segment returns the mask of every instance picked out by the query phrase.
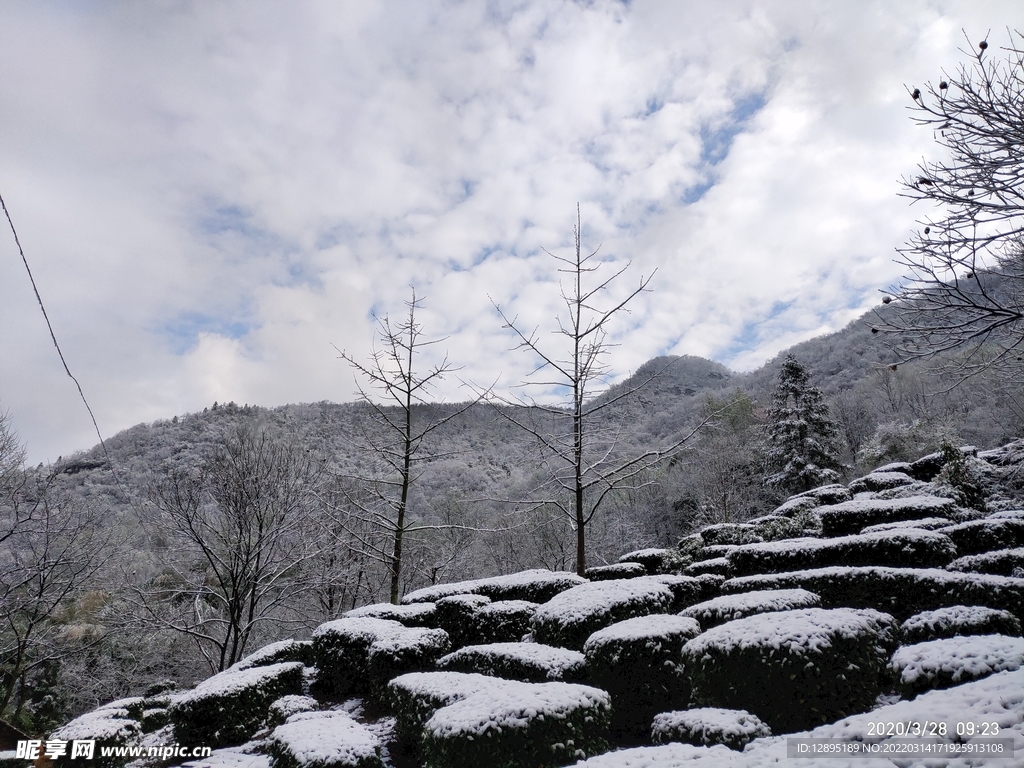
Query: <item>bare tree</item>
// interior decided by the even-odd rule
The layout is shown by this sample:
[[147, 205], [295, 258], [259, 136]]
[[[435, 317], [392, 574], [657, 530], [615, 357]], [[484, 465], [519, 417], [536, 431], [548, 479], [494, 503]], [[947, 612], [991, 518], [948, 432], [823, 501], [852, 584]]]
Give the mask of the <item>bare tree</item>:
[[596, 250], [588, 254], [582, 250], [579, 205], [574, 230], [574, 256], [565, 257], [545, 252], [559, 263], [558, 272], [568, 277], [560, 283], [560, 293], [568, 315], [556, 317], [557, 329], [552, 332], [562, 344], [542, 341], [537, 328], [530, 330], [495, 304], [504, 325], [520, 340], [516, 349], [524, 350], [537, 359], [537, 366], [522, 386], [565, 392], [564, 401], [554, 405], [542, 405], [532, 400], [501, 400], [500, 413], [531, 435], [540, 449], [549, 478], [530, 493], [530, 503], [555, 508], [565, 517], [576, 534], [575, 571], [584, 576], [586, 568], [586, 529], [607, 498], [615, 491], [635, 487], [649, 468], [677, 452], [699, 427], [679, 439], [654, 448], [630, 451], [623, 442], [621, 425], [613, 424], [612, 411], [658, 375], [656, 371], [639, 383], [625, 386], [601, 397], [595, 397], [606, 382], [608, 368], [605, 359], [612, 345], [608, 338], [608, 327], [615, 318], [628, 310], [629, 303], [647, 289], [651, 276], [641, 278], [636, 288], [600, 309], [595, 302], [611, 293], [613, 284], [629, 268], [629, 263], [604, 278], [593, 278], [601, 267]]
[[222, 442], [200, 467], [171, 470], [151, 487], [151, 499], [161, 514], [158, 523], [182, 559], [165, 563], [163, 573], [136, 593], [150, 620], [193, 639], [214, 672], [222, 670], [242, 658], [254, 634], [282, 623], [282, 613], [305, 587], [301, 569], [318, 551], [307, 513], [323, 465], [311, 454], [277, 439], [267, 427], [244, 425]]
[[422, 303], [413, 288], [405, 318], [393, 326], [388, 315], [378, 319], [377, 335], [380, 345], [374, 342], [369, 363], [363, 364], [346, 352], [339, 350], [342, 359], [350, 365], [357, 377], [358, 397], [369, 409], [372, 421], [360, 436], [360, 447], [376, 458], [377, 464], [373, 471], [348, 477], [355, 484], [348, 496], [350, 507], [346, 512], [348, 533], [358, 539], [363, 554], [385, 565], [390, 577], [390, 601], [398, 604], [403, 582], [403, 557], [405, 537], [415, 531], [449, 527], [453, 524], [430, 525], [410, 514], [411, 491], [425, 464], [438, 459], [440, 455], [430, 450], [427, 441], [434, 432], [479, 402], [480, 397], [450, 409], [425, 408], [433, 389], [446, 375], [457, 369], [445, 358], [422, 373], [418, 357], [428, 347], [443, 342], [445, 338], [427, 339], [415, 316]]
[[916, 202], [930, 203], [941, 211], [938, 216], [927, 215], [918, 222], [920, 228], [900, 250], [898, 262], [910, 271], [901, 285], [885, 293], [884, 303], [897, 302], [879, 315], [877, 330], [891, 332], [895, 351], [904, 361], [950, 351], [959, 353], [947, 367], [959, 380], [994, 366], [1021, 376], [1024, 353], [1024, 170], [1024, 54], [1018, 33], [1012, 33], [1003, 59], [992, 59], [985, 40], [972, 52], [963, 51], [973, 60], [950, 75], [944, 72], [938, 84], [910, 89], [914, 122], [932, 129], [937, 142], [948, 154], [948, 160], [922, 161], [915, 174], [904, 178], [902, 195]]

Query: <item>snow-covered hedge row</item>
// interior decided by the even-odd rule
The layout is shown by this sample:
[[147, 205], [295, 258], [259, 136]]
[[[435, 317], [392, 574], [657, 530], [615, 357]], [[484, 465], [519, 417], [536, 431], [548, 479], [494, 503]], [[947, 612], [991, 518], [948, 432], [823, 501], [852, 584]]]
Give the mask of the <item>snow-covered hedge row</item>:
[[553, 768], [606, 751], [611, 708], [608, 693], [592, 687], [562, 683], [505, 683], [496, 688], [475, 694], [439, 710], [425, 723], [423, 749], [427, 765], [433, 768], [479, 768], [483, 766]]
[[509, 680], [528, 682], [544, 682], [553, 681], [576, 682], [583, 681], [587, 675], [586, 659], [582, 653], [539, 643], [507, 642], [490, 644], [467, 646], [439, 659], [437, 665], [438, 670], [469, 673], [477, 673]]
[[773, 589], [802, 588], [818, 594], [824, 606], [835, 607], [874, 608], [891, 614], [902, 621], [921, 611], [956, 605], [978, 605], [1007, 610], [1019, 618], [1024, 617], [1024, 580], [1004, 577], [953, 572], [935, 569], [907, 569], [876, 567], [833, 567], [785, 573], [741, 577], [726, 581], [722, 586], [722, 593], [727, 594]]
[[766, 515], [747, 522], [755, 526], [757, 533], [765, 542], [797, 537], [801, 535], [805, 527], [801, 519], [779, 515]]
[[560, 594], [539, 607], [532, 620], [533, 637], [537, 642], [581, 651], [588, 637], [594, 632], [618, 621], [653, 613], [666, 613], [671, 610], [676, 598], [669, 586], [658, 579], [671, 577], [643, 577], [634, 579], [606, 581], [581, 585]]
[[294, 715], [284, 724], [277, 727], [267, 742], [267, 750], [271, 758], [271, 768], [382, 768], [383, 764], [380, 758], [380, 743], [376, 736], [343, 711], [309, 712]]
[[435, 620], [435, 604], [431, 602], [422, 602], [405, 605], [396, 605], [389, 603], [381, 603], [364, 606], [349, 611], [344, 614], [344, 618], [374, 618], [392, 620], [410, 627], [433, 627]]
[[953, 525], [953, 521], [947, 518], [930, 517], [920, 519], [899, 521], [868, 526], [861, 530], [861, 534], [868, 534], [897, 529], [916, 528], [927, 530], [935, 530]]
[[971, 573], [981, 573], [1007, 576], [1024, 577], [1024, 547], [1019, 548], [998, 550], [976, 555], [970, 555], [956, 559], [946, 566], [947, 570]]
[[357, 693], [366, 692], [368, 683], [366, 671], [370, 646], [379, 640], [395, 637], [409, 630], [397, 621], [373, 618], [344, 618], [320, 625], [312, 634], [313, 647], [318, 671], [317, 689], [325, 694], [342, 695], [350, 692]]
[[674, 615], [652, 614], [616, 623], [591, 635], [583, 646], [592, 684], [612, 694], [614, 732], [632, 738], [645, 736], [656, 713], [667, 708], [684, 707], [689, 703], [689, 682], [681, 662], [681, 654], [684, 644], [700, 633], [701, 627], [695, 619]]
[[1021, 636], [1021, 622], [1009, 612], [980, 606], [965, 606], [959, 605], [923, 612], [912, 616], [903, 623], [900, 631], [902, 644], [912, 644], [927, 641], [958, 636], [996, 634]]
[[851, 481], [847, 486], [852, 493], [875, 492], [911, 485], [915, 480], [903, 471], [882, 471], [876, 470], [869, 474]]
[[494, 600], [522, 600], [539, 603], [545, 602], [561, 592], [587, 582], [582, 578], [569, 572], [552, 572], [545, 569], [534, 569], [513, 574], [433, 586], [414, 591], [404, 596], [402, 603], [436, 602], [442, 598], [458, 594], [482, 594]]
[[590, 567], [586, 569], [586, 578], [592, 581], [604, 581], [616, 579], [625, 579], [638, 577], [648, 575], [647, 568], [639, 562], [623, 562], [607, 565]]
[[906, 699], [928, 690], [950, 687], [999, 672], [1016, 670], [1024, 666], [1024, 638], [999, 635], [974, 635], [941, 639], [900, 647], [893, 655], [890, 667], [898, 682], [899, 689]]
[[827, 506], [820, 507], [817, 511], [821, 519], [823, 536], [832, 537], [859, 533], [863, 528], [877, 524], [930, 517], [946, 517], [955, 516], [957, 507], [954, 500], [931, 496], [910, 496], [912, 497], [887, 500], [877, 499], [862, 500], [858, 499]]
[[[129, 711], [124, 708], [109, 707], [81, 715], [50, 734], [50, 739], [70, 742], [76, 740], [95, 740], [94, 759], [87, 764], [106, 768], [122, 765], [128, 760], [123, 757], [102, 757], [103, 748], [131, 747], [137, 745], [142, 734], [142, 729], [138, 721], [130, 717]], [[57, 762], [67, 765], [73, 765], [69, 757]], [[19, 768], [23, 768], [28, 764], [23, 758], [19, 763]]]
[[682, 742], [698, 746], [711, 746], [719, 744], [740, 752], [751, 740], [772, 735], [771, 729], [757, 717], [744, 710], [735, 710], [716, 708], [695, 708], [689, 710], [663, 712], [654, 717], [651, 729], [651, 740], [656, 744], [671, 742]]
[[437, 601], [435, 609], [435, 622], [437, 626], [447, 632], [453, 649], [470, 644], [477, 644], [479, 640], [476, 629], [477, 625], [476, 616], [480, 609], [491, 603], [491, 599], [483, 595], [473, 594], [458, 594], [442, 598]]
[[871, 610], [809, 608], [780, 613], [754, 615], [714, 627], [690, 641], [683, 647], [682, 660], [691, 680], [693, 701], [701, 706], [746, 709], [765, 721], [776, 733], [798, 730], [870, 708], [882, 688], [890, 655], [897, 644], [898, 625], [892, 616]]
[[684, 557], [678, 549], [649, 548], [628, 553], [619, 558], [619, 564], [632, 563], [638, 563], [643, 565], [648, 575], [679, 573], [688, 562], [688, 558]]
[[385, 635], [379, 638], [368, 647], [366, 655], [366, 675], [369, 693], [378, 700], [382, 700], [386, 692], [386, 686], [390, 680], [402, 674], [421, 671], [427, 671], [433, 668], [436, 661], [451, 650], [448, 634], [442, 629], [408, 628], [403, 632]]
[[535, 603], [521, 600], [505, 600], [490, 603], [479, 608], [473, 616], [474, 625], [473, 632], [475, 644], [481, 644], [520, 641], [530, 630], [532, 618], [539, 606]]
[[266, 646], [237, 662], [230, 669], [240, 670], [260, 666], [267, 666], [283, 662], [299, 661], [308, 667], [314, 663], [313, 644], [309, 641], [300, 641], [292, 639], [287, 639]]
[[722, 523], [704, 527], [699, 533], [705, 546], [729, 544], [743, 544], [759, 542], [763, 540], [757, 531], [756, 526], [746, 523]]
[[707, 574], [726, 576], [732, 575], [727, 557], [719, 557], [706, 560], [701, 560], [693, 563], [685, 568], [684, 573], [691, 576], [699, 576]]
[[388, 684], [388, 698], [391, 710], [395, 717], [395, 732], [398, 739], [410, 747], [415, 753], [421, 745], [423, 727], [436, 711], [481, 691], [492, 690], [501, 683], [493, 678], [478, 674], [468, 674], [453, 672], [426, 672], [405, 674], [394, 679]]
[[316, 711], [320, 709], [320, 705], [318, 701], [310, 696], [289, 694], [273, 702], [268, 710], [267, 725], [273, 727], [283, 724], [292, 716], [300, 713]]
[[773, 573], [841, 565], [854, 566], [866, 566], [877, 565], [899, 567], [927, 568], [944, 566], [956, 557], [957, 551], [951, 539], [941, 533], [912, 528], [902, 528], [866, 534], [859, 534], [828, 539], [806, 538], [746, 545], [729, 553], [726, 557], [733, 575], [740, 576], [762, 573]]
[[961, 555], [970, 555], [1019, 547], [1024, 547], [1024, 519], [1004, 518], [987, 518], [966, 522], [938, 530], [952, 539]]
[[820, 607], [820, 596], [802, 589], [788, 589], [786, 590], [766, 590], [726, 595], [688, 607], [681, 612], [681, 616], [693, 618], [705, 629], [754, 614], [792, 610], [801, 608]]
[[285, 695], [301, 693], [303, 665], [299, 662], [284, 662], [275, 665], [254, 667], [243, 670], [228, 670], [207, 679], [194, 689], [176, 697], [170, 709], [170, 715], [177, 743], [217, 747], [243, 744], [264, 724], [271, 703]]

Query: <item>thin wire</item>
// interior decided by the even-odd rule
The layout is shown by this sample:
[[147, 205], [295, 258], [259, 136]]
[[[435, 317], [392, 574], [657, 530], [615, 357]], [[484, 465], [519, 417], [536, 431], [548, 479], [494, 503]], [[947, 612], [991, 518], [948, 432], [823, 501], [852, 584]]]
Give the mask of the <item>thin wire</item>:
[[7, 219], [20, 255], [53, 342], [67, 375], [72, 379], [89, 414], [104, 454], [110, 467], [113, 471], [113, 465], [102, 436], [96, 419], [78, 380], [71, 372], [57, 340], [20, 241], [9, 212], [0, 194], [0, 204]]

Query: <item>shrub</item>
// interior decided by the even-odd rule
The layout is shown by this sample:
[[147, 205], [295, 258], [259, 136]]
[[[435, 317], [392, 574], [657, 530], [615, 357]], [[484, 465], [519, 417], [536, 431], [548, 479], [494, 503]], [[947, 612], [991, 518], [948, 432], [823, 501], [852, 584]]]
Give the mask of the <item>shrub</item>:
[[767, 590], [728, 595], [723, 596], [691, 606], [681, 612], [681, 616], [693, 618], [705, 629], [754, 614], [783, 611], [820, 606], [820, 599], [818, 595], [802, 589], [789, 589], [787, 590]]
[[914, 480], [908, 475], [902, 472], [894, 471], [888, 471], [884, 472], [876, 470], [868, 475], [858, 478], [850, 482], [848, 487], [852, 493], [875, 492], [886, 490], [912, 484]]
[[749, 522], [754, 525], [759, 536], [765, 541], [773, 541], [795, 537], [800, 535], [804, 527], [801, 520], [794, 518], [777, 515], [767, 515]]
[[953, 521], [947, 518], [930, 517], [914, 520], [909, 520], [886, 523], [868, 526], [861, 530], [860, 534], [867, 534], [909, 528], [916, 528], [926, 530], [935, 530], [953, 525]]
[[839, 483], [824, 485], [799, 494], [790, 498], [810, 498], [816, 500], [819, 504], [828, 505], [835, 504], [851, 500], [853, 497], [852, 492], [845, 486]]
[[[84, 714], [52, 732], [49, 739], [70, 742], [76, 740], [95, 740], [94, 759], [87, 764], [101, 766], [105, 768], [122, 765], [128, 760], [124, 757], [102, 756], [103, 748], [129, 747], [138, 744], [143, 731], [139, 721], [130, 718], [127, 710], [123, 708], [107, 708]], [[69, 755], [56, 761], [60, 765], [75, 765], [71, 762], [69, 746]], [[19, 766], [25, 766], [27, 761], [21, 760]], [[192, 742], [197, 744], [206, 742]]]
[[264, 724], [271, 703], [285, 695], [301, 693], [303, 665], [299, 662], [285, 662], [269, 666], [226, 671], [209, 678], [194, 689], [178, 696], [172, 704], [170, 712], [176, 738], [179, 743], [218, 747], [244, 743]]
[[733, 574], [740, 576], [762, 573], [774, 573], [838, 565], [859, 566], [879, 565], [926, 568], [946, 565], [956, 557], [956, 550], [951, 539], [941, 533], [912, 528], [901, 528], [892, 530], [827, 539], [807, 538], [742, 546], [730, 553], [727, 558]]
[[695, 577], [700, 589], [700, 601], [705, 601], [711, 599], [720, 595], [722, 586], [727, 579], [722, 575], [714, 574], [704, 574]]
[[381, 603], [364, 606], [349, 611], [344, 614], [344, 618], [376, 618], [396, 621], [408, 627], [430, 627], [435, 625], [435, 604], [431, 602], [420, 602], [406, 605], [396, 605], [389, 603]]
[[910, 520], [926, 517], [944, 517], [952, 513], [956, 506], [954, 500], [930, 496], [914, 496], [907, 498], [884, 500], [877, 499], [867, 500], [854, 500], [819, 508], [818, 513], [821, 519], [823, 535], [830, 537], [859, 533], [865, 527], [882, 523]]
[[722, 523], [708, 526], [699, 531], [705, 546], [725, 544], [743, 544], [759, 542], [763, 540], [757, 531], [755, 526], [744, 523]]
[[719, 557], [711, 559], [695, 562], [685, 568], [685, 574], [692, 576], [700, 576], [706, 574], [711, 574], [720, 575], [724, 577], [731, 575], [731, 571], [727, 557]]
[[1021, 622], [1009, 612], [980, 606], [952, 606], [916, 614], [906, 620], [900, 628], [901, 638], [904, 645], [957, 636], [996, 634], [1020, 636], [1021, 632]]
[[578, 763], [573, 768], [678, 768], [692, 765], [701, 768], [742, 768], [737, 763], [736, 752], [724, 746], [702, 747], [679, 743], [670, 743], [659, 746], [649, 747], [637, 747], [610, 752]]
[[608, 694], [595, 688], [564, 683], [506, 683], [496, 689], [476, 694], [438, 710], [424, 726], [424, 751], [427, 765], [448, 768], [478, 768], [485, 766], [498, 768], [551, 768], [606, 751], [611, 708]]
[[1024, 638], [999, 635], [981, 635], [940, 639], [901, 647], [893, 654], [890, 669], [897, 678], [900, 691], [908, 699], [927, 690], [950, 687], [999, 672], [1016, 670], [1024, 666]]
[[268, 666], [276, 663], [298, 661], [308, 666], [313, 664], [314, 656], [311, 642], [289, 639], [270, 644], [234, 664], [231, 669], [241, 670], [259, 666]]
[[978, 605], [1007, 610], [1019, 618], [1024, 617], [1024, 581], [1005, 577], [959, 573], [933, 569], [905, 569], [878, 567], [832, 567], [787, 573], [741, 577], [726, 581], [722, 587], [723, 593], [730, 594], [768, 589], [801, 588], [819, 594], [825, 607], [842, 606], [858, 608], [874, 608], [890, 613], [902, 621], [921, 611], [956, 605]]
[[644, 566], [649, 575], [677, 573], [687, 564], [688, 560], [677, 549], [649, 548], [628, 553], [619, 558], [619, 563], [639, 563]]
[[417, 750], [421, 741], [423, 726], [437, 710], [463, 699], [477, 692], [494, 690], [502, 682], [490, 677], [478, 674], [467, 674], [455, 672], [426, 672], [405, 674], [394, 679], [388, 684], [388, 699], [396, 721], [395, 732], [398, 739]]
[[380, 743], [376, 736], [345, 712], [339, 711], [309, 712], [293, 715], [286, 723], [275, 728], [268, 741], [266, 748], [271, 758], [271, 768], [382, 768], [383, 764], [380, 758]]
[[402, 599], [402, 603], [435, 602], [444, 597], [460, 594], [482, 594], [494, 600], [522, 600], [539, 603], [547, 602], [558, 593], [587, 582], [576, 574], [564, 572], [552, 572], [545, 569], [534, 569], [513, 574], [440, 585], [420, 589], [408, 594]]
[[164, 727], [170, 723], [170, 713], [168, 707], [155, 707], [146, 709], [142, 713], [139, 722], [142, 729], [143, 733], [151, 733]]
[[303, 695], [287, 695], [272, 703], [268, 711], [267, 725], [273, 727], [283, 724], [291, 716], [299, 713], [319, 710], [320, 706], [316, 699]]
[[342, 695], [350, 692], [361, 693], [367, 690], [366, 668], [370, 646], [380, 639], [395, 636], [407, 631], [403, 625], [395, 621], [372, 618], [344, 618], [320, 625], [313, 633], [312, 638], [318, 673], [317, 688], [325, 694]]
[[435, 614], [435, 621], [438, 627], [446, 631], [453, 649], [478, 642], [476, 615], [481, 608], [491, 603], [491, 599], [483, 595], [471, 594], [463, 594], [442, 598], [436, 603]]
[[382, 701], [389, 681], [402, 674], [428, 670], [434, 667], [436, 661], [451, 650], [451, 645], [446, 631], [440, 629], [408, 628], [404, 632], [383, 636], [371, 644], [367, 650], [366, 659], [366, 675], [369, 691], [376, 700]]
[[575, 682], [584, 680], [586, 675], [586, 659], [580, 652], [536, 643], [509, 642], [464, 647], [439, 659], [437, 664], [438, 670], [471, 673], [477, 673], [509, 680], [517, 680], [525, 682], [541, 682], [556, 681]]
[[615, 579], [621, 579], [634, 578], [647, 575], [647, 568], [639, 562], [623, 562], [619, 563], [592, 567], [586, 569], [586, 578], [592, 581], [603, 581]]
[[608, 581], [582, 585], [562, 593], [538, 608], [532, 620], [532, 633], [537, 642], [581, 651], [587, 638], [594, 632], [617, 621], [653, 613], [665, 613], [670, 610], [675, 599], [673, 591], [656, 577], [644, 577], [633, 579]]
[[961, 555], [969, 555], [1024, 546], [1024, 519], [1004, 518], [987, 518], [966, 522], [938, 530], [952, 539]]
[[737, 710], [714, 708], [696, 708], [691, 710], [664, 712], [655, 716], [651, 730], [651, 740], [656, 744], [677, 741], [699, 746], [723, 745], [733, 750], [742, 751], [749, 742], [757, 738], [772, 736], [771, 729], [757, 717], [744, 710]]
[[677, 612], [686, 607], [694, 604], [702, 600], [705, 587], [703, 583], [693, 576], [678, 574], [667, 574], [663, 575], [650, 577], [651, 582], [665, 584], [672, 592], [673, 600], [669, 610], [673, 612]]
[[689, 702], [689, 683], [681, 662], [681, 654], [684, 644], [701, 632], [700, 624], [693, 619], [680, 616], [655, 614], [639, 617], [616, 623], [592, 634], [583, 646], [592, 684], [609, 692], [612, 698], [614, 731], [627, 738], [645, 735], [655, 714], [667, 707], [685, 707]]
[[539, 606], [535, 603], [518, 600], [496, 601], [482, 606], [474, 613], [473, 618], [475, 623], [474, 634], [478, 644], [520, 641], [530, 630], [530, 624], [533, 616]]
[[712, 628], [686, 644], [681, 655], [691, 680], [694, 702], [702, 706], [746, 709], [761, 718], [776, 732], [801, 730], [870, 708], [881, 691], [889, 655], [897, 643], [897, 624], [891, 616], [870, 610], [808, 608], [781, 613], [757, 614]]
[[1014, 576], [1018, 572], [1024, 572], [1024, 548], [1017, 548], [992, 551], [983, 554], [961, 557], [946, 566], [946, 570], [970, 573], [980, 573], [1007, 576]]
[[699, 561], [718, 558], [727, 556], [731, 552], [741, 546], [737, 544], [725, 544], [723, 545], [710, 545], [703, 548], [694, 556], [694, 560]]
[[[788, 519], [815, 509], [825, 502], [822, 501], [817, 498], [808, 496], [795, 496], [790, 498], [778, 507], [771, 513], [770, 517], [783, 517]], [[849, 500], [852, 496], [847, 491], [847, 496], [843, 501]]]

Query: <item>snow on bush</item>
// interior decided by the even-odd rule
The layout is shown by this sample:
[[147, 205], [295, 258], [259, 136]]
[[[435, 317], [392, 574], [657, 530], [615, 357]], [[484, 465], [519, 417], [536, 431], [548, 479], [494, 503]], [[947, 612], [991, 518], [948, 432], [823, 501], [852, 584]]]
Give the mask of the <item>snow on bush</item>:
[[724, 575], [711, 573], [707, 573], [694, 577], [700, 588], [700, 601], [705, 601], [711, 599], [720, 595], [722, 586], [726, 580]]
[[677, 612], [704, 599], [705, 583], [692, 576], [680, 574], [665, 574], [650, 577], [651, 581], [664, 584], [672, 591], [673, 599], [670, 611]]
[[725, 544], [741, 544], [754, 543], [762, 540], [761, 536], [757, 533], [756, 526], [745, 523], [722, 523], [705, 527], [699, 531], [705, 546]]
[[741, 546], [737, 544], [723, 544], [721, 545], [709, 545], [696, 552], [693, 559], [698, 561], [702, 560], [715, 559], [727, 556], [731, 552]]
[[757, 534], [765, 541], [773, 541], [797, 537], [803, 532], [804, 526], [801, 521], [796, 518], [787, 517], [779, 515], [768, 515], [748, 521], [756, 527]]
[[890, 666], [903, 697], [910, 698], [927, 690], [949, 687], [1004, 671], [1015, 671], [1024, 665], [1024, 638], [1001, 635], [973, 635], [934, 640], [900, 647], [893, 655]]
[[395, 677], [405, 673], [427, 671], [433, 668], [436, 661], [452, 649], [447, 632], [441, 629], [408, 628], [402, 632], [381, 637], [370, 645], [366, 654], [366, 675], [369, 693], [376, 699], [381, 700], [385, 693], [388, 682]]
[[242, 747], [226, 748], [215, 750], [207, 757], [183, 763], [181, 768], [270, 768], [270, 756], [255, 753], [248, 747]]
[[1020, 577], [1024, 576], [1024, 547], [1019, 548], [998, 550], [976, 555], [970, 555], [956, 559], [946, 566], [946, 570], [970, 573], [979, 573], [1008, 576]]
[[697, 561], [686, 567], [684, 573], [691, 576], [698, 576], [706, 574], [715, 574], [723, 576], [730, 576], [731, 572], [728, 559], [724, 557], [713, 558], [713, 559]]
[[592, 684], [610, 693], [612, 698], [614, 731], [619, 735], [633, 738], [646, 736], [654, 714], [667, 708], [684, 707], [689, 703], [689, 682], [681, 662], [682, 647], [701, 632], [701, 627], [695, 619], [672, 615], [653, 614], [618, 622], [589, 636], [583, 648]]
[[300, 695], [286, 695], [273, 702], [268, 710], [267, 724], [272, 727], [283, 724], [289, 717], [300, 713], [320, 710], [319, 702], [310, 696]]
[[553, 768], [606, 751], [611, 708], [607, 692], [592, 687], [557, 682], [537, 684], [506, 683], [496, 689], [481, 692], [438, 710], [424, 726], [424, 752], [427, 765], [438, 768], [480, 768], [484, 766], [500, 766], [504, 768]]
[[569, 682], [582, 681], [586, 675], [586, 659], [582, 653], [538, 643], [507, 642], [501, 643], [467, 646], [438, 659], [437, 666], [438, 670], [481, 674], [511, 680], [530, 682], [562, 681]]
[[586, 569], [586, 578], [592, 581], [603, 581], [615, 579], [619, 579], [634, 578], [647, 575], [647, 570], [641, 563], [635, 562], [624, 562], [607, 565], [590, 567]]
[[504, 682], [479, 674], [469, 674], [454, 672], [427, 672], [402, 675], [391, 681], [388, 686], [388, 698], [396, 720], [395, 732], [398, 739], [417, 750], [421, 741], [423, 726], [437, 710], [482, 691], [493, 691]]
[[940, 529], [939, 532], [947, 535], [952, 539], [961, 555], [969, 555], [1024, 546], [1024, 519], [1004, 518], [984, 518]]
[[930, 517], [914, 520], [899, 521], [888, 523], [883, 523], [866, 527], [862, 529], [861, 534], [867, 534], [909, 528], [917, 528], [927, 530], [935, 530], [953, 525], [953, 521], [947, 518]]
[[857, 499], [828, 506], [820, 507], [817, 511], [821, 519], [823, 536], [831, 537], [858, 533], [864, 528], [876, 524], [929, 517], [946, 517], [954, 513], [957, 504], [951, 499], [929, 496], [912, 496], [912, 497], [887, 500], [873, 499]]
[[936, 569], [907, 569], [876, 567], [833, 567], [785, 573], [741, 577], [725, 581], [721, 591], [726, 594], [772, 589], [802, 588], [820, 595], [824, 606], [835, 607], [874, 608], [891, 614], [902, 621], [921, 611], [956, 605], [978, 605], [1007, 610], [1019, 618], [1024, 617], [1024, 580], [997, 576], [958, 573]]
[[299, 662], [285, 662], [267, 666], [262, 666], [241, 670], [228, 670], [207, 679], [194, 689], [177, 696], [169, 709], [176, 739], [179, 743], [217, 747], [241, 744], [248, 740], [265, 722], [271, 703], [285, 695], [301, 693], [303, 665]]
[[160, 729], [168, 725], [170, 721], [170, 713], [168, 707], [152, 707], [144, 710], [141, 715], [139, 721], [143, 733], [151, 733]]
[[318, 672], [317, 689], [327, 694], [342, 695], [350, 692], [361, 693], [366, 691], [368, 681], [366, 671], [370, 646], [379, 640], [397, 636], [409, 630], [397, 621], [373, 618], [344, 618], [320, 625], [312, 634], [312, 639]]
[[[135, 719], [130, 718], [128, 709], [115, 707], [109, 707], [84, 714], [51, 732], [49, 739], [70, 742], [76, 740], [95, 740], [94, 758], [88, 765], [97, 765], [105, 768], [122, 765], [128, 760], [124, 757], [102, 757], [102, 749], [109, 747], [130, 747], [138, 744], [143, 732], [140, 723]], [[27, 761], [21, 760], [20, 765], [25, 766]]]
[[757, 717], [744, 710], [713, 708], [696, 708], [691, 710], [663, 712], [655, 716], [651, 729], [651, 740], [656, 744], [671, 742], [683, 742], [699, 746], [710, 746], [718, 744], [740, 751], [750, 742], [757, 738], [772, 736], [771, 729]]
[[649, 575], [677, 573], [686, 565], [687, 561], [677, 549], [648, 548], [627, 553], [619, 558], [619, 563], [638, 563], [644, 566]]
[[[804, 496], [795, 496], [790, 498], [772, 511], [771, 516], [791, 519], [799, 515], [807, 513], [826, 503], [814, 497]], [[851, 499], [852, 495], [847, 492], [846, 497], [841, 500], [845, 501]]]
[[271, 758], [271, 768], [381, 768], [383, 764], [380, 759], [380, 746], [378, 738], [344, 711], [328, 711], [324, 712], [307, 712], [292, 716], [286, 723], [275, 728], [267, 743], [267, 750]]
[[701, 747], [680, 743], [670, 743], [665, 745], [650, 747], [639, 747], [611, 752], [576, 763], [573, 768], [680, 768], [680, 766], [705, 766], [719, 768], [747, 768], [748, 764], [742, 761], [742, 757], [736, 752], [724, 746]]
[[747, 545], [737, 548], [726, 556], [733, 574], [740, 576], [762, 573], [773, 573], [841, 565], [852, 566], [868, 566], [875, 565], [926, 568], [944, 566], [953, 560], [957, 553], [952, 540], [941, 533], [912, 528], [904, 528], [873, 533], [861, 534], [826, 539], [804, 538]]
[[809, 608], [779, 613], [759, 614], [722, 624], [692, 639], [683, 647], [682, 660], [691, 680], [693, 701], [702, 706], [749, 710], [768, 723], [776, 733], [812, 726], [870, 708], [880, 692], [890, 654], [896, 645], [898, 626], [892, 616], [871, 610]]
[[854, 494], [864, 492], [877, 492], [912, 484], [915, 480], [907, 474], [899, 471], [881, 471], [877, 470], [869, 474], [851, 481], [848, 486], [849, 490]]
[[465, 645], [478, 643], [476, 615], [480, 609], [491, 603], [491, 599], [483, 595], [471, 594], [461, 594], [440, 598], [436, 604], [435, 615], [435, 624], [448, 633], [452, 648], [456, 649]]
[[693, 618], [705, 629], [754, 614], [792, 610], [801, 608], [820, 607], [820, 596], [802, 589], [789, 589], [787, 590], [767, 590], [727, 595], [697, 604], [683, 610], [680, 615]]
[[267, 645], [250, 655], [235, 663], [230, 669], [241, 670], [259, 666], [267, 666], [283, 662], [299, 661], [308, 666], [313, 663], [313, 651], [311, 642], [288, 639]]
[[409, 593], [402, 599], [402, 603], [435, 602], [444, 597], [459, 594], [482, 594], [494, 600], [522, 600], [539, 603], [545, 602], [561, 592], [587, 582], [583, 578], [569, 572], [552, 572], [545, 569], [535, 569], [504, 576], [499, 576], [428, 587]]
[[586, 640], [593, 632], [618, 621], [653, 613], [668, 613], [675, 600], [675, 595], [669, 586], [653, 577], [642, 577], [633, 579], [606, 581], [581, 585], [560, 594], [539, 607], [532, 620], [532, 633], [537, 642], [581, 651]]
[[958, 636], [996, 634], [1021, 636], [1021, 622], [1007, 611], [978, 606], [963, 606], [959, 605], [923, 612], [912, 616], [903, 623], [900, 630], [902, 643], [909, 644]]
[[790, 499], [810, 498], [816, 500], [819, 504], [826, 505], [835, 504], [851, 500], [853, 496], [852, 492], [845, 486], [839, 483], [824, 485], [795, 495]]
[[474, 634], [478, 644], [520, 641], [530, 630], [530, 625], [533, 615], [539, 607], [537, 603], [519, 600], [495, 601], [479, 608], [472, 617], [475, 624]]
[[364, 606], [349, 611], [344, 614], [344, 618], [376, 618], [396, 621], [408, 627], [430, 627], [434, 625], [435, 615], [435, 604], [431, 602], [421, 602], [407, 605], [396, 605], [389, 603], [381, 603]]

